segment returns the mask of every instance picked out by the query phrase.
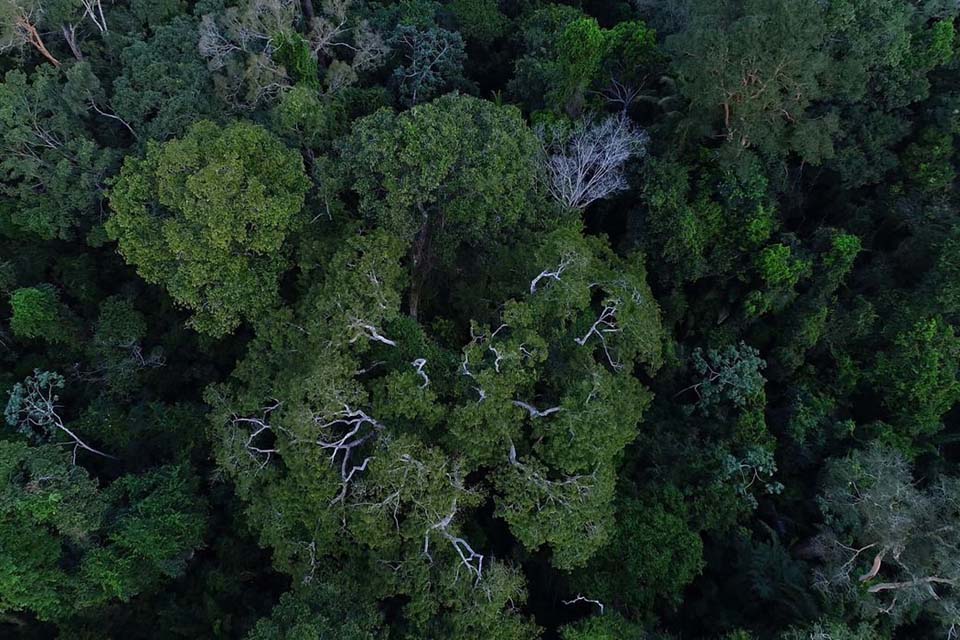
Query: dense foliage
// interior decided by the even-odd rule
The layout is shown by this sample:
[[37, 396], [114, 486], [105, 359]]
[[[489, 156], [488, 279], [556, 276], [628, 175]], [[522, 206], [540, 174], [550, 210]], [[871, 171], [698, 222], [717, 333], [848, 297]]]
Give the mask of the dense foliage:
[[957, 2], [945, 0], [522, 0], [0, 0], [0, 541], [0, 636], [5, 638], [322, 640], [888, 640], [960, 637], [960, 48]]

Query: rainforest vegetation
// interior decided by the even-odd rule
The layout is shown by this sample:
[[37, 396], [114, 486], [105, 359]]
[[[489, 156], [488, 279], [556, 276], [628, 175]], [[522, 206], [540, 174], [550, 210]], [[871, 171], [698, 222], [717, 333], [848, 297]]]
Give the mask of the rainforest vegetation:
[[899, 640], [960, 638], [960, 45], [957, 0], [239, 0], [0, 0], [0, 638], [79, 640]]

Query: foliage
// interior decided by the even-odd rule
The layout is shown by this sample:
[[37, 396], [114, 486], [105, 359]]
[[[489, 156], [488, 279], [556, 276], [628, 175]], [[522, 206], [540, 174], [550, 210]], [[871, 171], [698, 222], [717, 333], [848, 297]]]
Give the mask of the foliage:
[[70, 342], [69, 328], [66, 324], [66, 317], [56, 289], [49, 285], [18, 289], [10, 294], [10, 305], [13, 314], [10, 320], [10, 328], [16, 336], [29, 339], [40, 338], [53, 343]]
[[99, 90], [99, 84], [86, 65], [74, 65], [65, 72], [42, 68], [29, 75], [19, 70], [9, 70], [0, 86], [0, 147], [4, 151], [0, 163], [0, 195], [11, 207], [6, 215], [17, 229], [44, 239], [75, 237], [76, 229], [91, 226], [91, 215], [102, 199], [107, 174], [112, 171], [116, 156], [113, 152], [98, 145], [87, 124], [93, 110], [91, 104]]
[[107, 223], [108, 234], [119, 243], [120, 250], [146, 280], [165, 285], [177, 302], [195, 312], [190, 323], [200, 331], [217, 336], [234, 330], [242, 319], [254, 319], [276, 301], [277, 279], [285, 266], [284, 241], [287, 234], [298, 226], [307, 184], [300, 159], [261, 127], [241, 122], [221, 128], [207, 121], [193, 125], [184, 138], [161, 144], [151, 143], [143, 160], [129, 156], [109, 198], [114, 214]]
[[913, 480], [908, 462], [898, 453], [875, 445], [866, 450], [854, 452], [847, 459], [831, 461], [826, 470], [820, 502], [826, 517], [824, 531], [818, 541], [823, 564], [816, 577], [818, 587], [851, 599], [867, 609], [884, 612], [896, 621], [916, 606], [928, 606], [934, 618], [947, 630], [956, 624], [956, 607], [950, 587], [956, 580], [955, 549], [958, 543], [953, 522], [956, 517], [956, 478], [942, 477], [925, 489], [918, 488]]
[[0, 0], [0, 379], [6, 428], [0, 431], [0, 638], [108, 639], [603, 640], [848, 640], [955, 637], [960, 633], [957, 516], [960, 440], [960, 165], [960, 7], [953, 0], [603, 0], [562, 4], [531, 0]]

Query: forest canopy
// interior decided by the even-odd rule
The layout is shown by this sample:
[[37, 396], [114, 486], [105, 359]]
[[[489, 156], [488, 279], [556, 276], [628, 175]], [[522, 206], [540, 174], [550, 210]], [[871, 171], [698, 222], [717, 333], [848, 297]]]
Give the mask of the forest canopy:
[[0, 637], [82, 640], [897, 640], [960, 639], [960, 4], [944, 0], [0, 0]]

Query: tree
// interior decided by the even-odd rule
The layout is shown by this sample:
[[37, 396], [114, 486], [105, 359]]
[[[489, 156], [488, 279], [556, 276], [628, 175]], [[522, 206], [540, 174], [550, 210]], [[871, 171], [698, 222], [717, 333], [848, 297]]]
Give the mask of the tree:
[[115, 598], [126, 600], [180, 574], [194, 550], [200, 546], [205, 528], [205, 505], [195, 493], [195, 482], [183, 469], [163, 467], [141, 476], [124, 476], [104, 491], [80, 466], [70, 464], [65, 454], [55, 445], [29, 447], [22, 443], [0, 441], [0, 472], [5, 490], [0, 498], [0, 547], [3, 551], [0, 567], [0, 611], [29, 611], [42, 620], [65, 620], [87, 608], [102, 607]]
[[79, 64], [62, 73], [49, 68], [37, 70], [31, 77], [18, 70], [8, 72], [0, 86], [0, 145], [4, 152], [0, 165], [0, 197], [12, 204], [8, 216], [15, 227], [44, 239], [71, 239], [78, 229], [89, 229], [97, 220], [96, 212], [101, 201], [107, 176], [114, 168], [116, 152], [99, 147], [88, 128], [87, 119], [95, 106], [91, 101], [100, 86], [87, 65]]
[[217, 72], [218, 91], [227, 102], [241, 109], [252, 109], [265, 102], [271, 102], [299, 80], [311, 86], [319, 86], [321, 70], [326, 88], [333, 92], [356, 81], [357, 74], [378, 67], [387, 54], [388, 46], [381, 35], [371, 29], [366, 21], [355, 15], [349, 0], [336, 0], [325, 3], [321, 14], [306, 16], [306, 34], [301, 34], [297, 29], [303, 5], [300, 0], [245, 0], [237, 6], [226, 8], [222, 12], [203, 15], [199, 29], [199, 50], [212, 72]]
[[532, 111], [549, 110], [576, 118], [582, 115], [590, 101], [597, 104], [611, 103], [625, 112], [644, 89], [646, 74], [657, 60], [655, 34], [643, 22], [623, 21], [608, 29], [601, 28], [596, 20], [571, 7], [550, 4], [529, 14], [523, 25], [523, 39], [525, 55], [516, 61], [514, 77], [510, 84], [511, 92], [523, 100]]
[[320, 638], [332, 636], [346, 640], [371, 640], [381, 637], [382, 616], [369, 601], [364, 601], [364, 593], [352, 593], [341, 587], [335, 576], [331, 576], [318, 585], [316, 580], [296, 591], [284, 593], [269, 618], [260, 620], [248, 636], [246, 640], [293, 640], [299, 638]]
[[10, 295], [10, 304], [13, 314], [10, 320], [11, 329], [16, 336], [28, 339], [42, 339], [53, 344], [67, 344], [75, 340], [69, 322], [69, 312], [59, 300], [59, 292], [49, 284], [35, 287], [17, 289]]
[[720, 410], [725, 403], [738, 407], [744, 407], [762, 393], [765, 380], [760, 372], [766, 367], [765, 361], [760, 358], [757, 350], [741, 342], [739, 346], [729, 345], [724, 350], [710, 349], [704, 357], [703, 349], [697, 348], [692, 355], [693, 366], [702, 379], [689, 388], [697, 393], [697, 406], [705, 413]]
[[951, 477], [936, 478], [927, 488], [918, 487], [912, 476], [909, 464], [899, 452], [874, 445], [865, 450], [855, 451], [845, 458], [831, 460], [825, 471], [820, 503], [825, 519], [823, 532], [816, 541], [823, 563], [816, 573], [816, 585], [821, 589], [857, 601], [869, 611], [886, 614], [896, 623], [916, 607], [924, 607], [945, 630], [955, 630], [960, 621], [954, 587], [960, 577], [956, 560], [960, 539], [956, 525], [958, 480]]
[[493, 0], [454, 0], [448, 5], [456, 20], [458, 32], [468, 41], [473, 41], [486, 48], [503, 35], [510, 26], [510, 21], [499, 8], [498, 3]]
[[69, 464], [63, 451], [52, 444], [37, 448], [4, 440], [0, 442], [0, 470], [2, 474], [4, 491], [0, 503], [0, 545], [3, 551], [0, 562], [0, 611], [31, 611], [41, 619], [49, 620], [68, 614], [74, 604], [71, 599], [76, 587], [76, 577], [69, 574], [61, 564], [64, 543], [81, 543], [99, 528], [106, 506], [95, 482], [78, 466]]
[[867, 623], [860, 624], [854, 628], [840, 622], [822, 621], [801, 629], [793, 629], [780, 635], [778, 640], [867, 640], [883, 638], [873, 626]]
[[481, 246], [496, 240], [517, 226], [537, 226], [544, 207], [537, 191], [536, 138], [523, 122], [518, 110], [465, 96], [449, 95], [397, 115], [385, 109], [358, 121], [341, 149], [349, 183], [359, 199], [359, 212], [371, 222], [412, 242], [410, 260], [414, 282], [409, 298], [409, 313], [417, 318], [425, 278], [436, 265], [448, 266], [462, 244]]
[[81, 450], [106, 458], [115, 459], [114, 457], [92, 447], [85, 442], [72, 430], [66, 426], [60, 414], [62, 409], [59, 403], [59, 390], [64, 388], [65, 382], [64, 377], [56, 373], [36, 370], [32, 376], [28, 376], [24, 381], [13, 386], [5, 411], [6, 423], [32, 441], [44, 443], [63, 436], [68, 438], [66, 444], [73, 444], [72, 462], [76, 464], [77, 453]]
[[284, 238], [298, 227], [308, 184], [301, 159], [264, 129], [248, 123], [236, 123], [222, 128], [208, 121], [193, 125], [183, 138], [161, 144], [149, 142], [145, 158], [128, 157], [109, 197], [113, 214], [106, 224], [110, 237], [118, 241], [120, 251], [148, 282], [164, 285], [178, 303], [195, 312], [189, 323], [200, 331], [217, 337], [235, 329], [243, 319], [255, 319], [277, 300], [277, 281], [286, 266]]
[[658, 256], [667, 267], [657, 270], [664, 284], [678, 284], [710, 277], [721, 277], [744, 268], [742, 256], [759, 251], [771, 236], [777, 224], [775, 203], [771, 197], [769, 181], [758, 158], [746, 152], [737, 164], [724, 163], [717, 155], [705, 151], [703, 164], [691, 166], [672, 160], [659, 159], [648, 162], [643, 187], [643, 201], [646, 209], [641, 220], [643, 231], [642, 243], [651, 255]]
[[196, 45], [198, 25], [182, 15], [156, 28], [150, 40], [136, 40], [121, 51], [122, 72], [113, 80], [113, 93], [110, 104], [115, 113], [124, 120], [140, 141], [154, 140], [162, 141], [183, 135], [192, 123], [205, 118], [214, 119], [223, 112], [224, 105], [215, 94], [211, 76], [198, 53]]
[[405, 64], [394, 69], [393, 77], [401, 102], [405, 105], [415, 105], [435, 97], [456, 78], [462, 75], [462, 66], [465, 55], [463, 40], [458, 33], [439, 28], [421, 30], [411, 25], [399, 25], [391, 36], [388, 42], [395, 51], [402, 53]]
[[561, 628], [561, 639], [566, 640], [645, 640], [650, 637], [642, 627], [631, 622], [615, 612], [601, 612], [603, 615], [594, 615], [578, 623], [567, 625]]
[[776, 2], [718, 3], [701, 0], [693, 4], [692, 19], [688, 29], [667, 39], [667, 49], [673, 56], [673, 67], [678, 76], [680, 91], [688, 99], [695, 118], [711, 127], [717, 125], [719, 136], [739, 148], [755, 147], [766, 156], [779, 157], [792, 150], [799, 152], [808, 163], [818, 163], [832, 155], [832, 135], [836, 128], [836, 118], [815, 115], [809, 107], [825, 95], [825, 77], [829, 63], [823, 44], [826, 36], [820, 8], [792, 0], [780, 0]]
[[690, 516], [679, 492], [669, 487], [662, 494], [648, 498], [621, 497], [617, 500], [616, 527], [614, 535], [587, 567], [575, 573], [572, 581], [575, 589], [602, 603], [604, 608], [602, 614], [615, 610], [627, 614], [632, 618], [643, 618], [661, 602], [680, 603], [682, 590], [701, 572], [704, 565], [703, 546], [699, 533], [691, 529], [688, 520]]
[[632, 123], [626, 115], [621, 113], [596, 123], [586, 122], [578, 123], [570, 132], [555, 126], [550, 132], [542, 128], [538, 131], [543, 145], [543, 162], [548, 178], [548, 191], [562, 207], [582, 211], [594, 201], [609, 197], [628, 188], [627, 180], [624, 175], [624, 166], [631, 158], [642, 158], [646, 152], [647, 134]]
[[941, 418], [960, 398], [960, 381], [957, 376], [960, 363], [960, 342], [954, 329], [938, 317], [916, 322], [913, 326], [894, 337], [892, 349], [878, 354], [872, 379], [880, 392], [881, 402], [888, 411], [895, 430], [892, 441], [908, 450], [911, 442], [920, 436], [933, 434], [942, 428]]
[[141, 373], [146, 370], [164, 366], [166, 362], [162, 348], [158, 347], [144, 352], [143, 341], [148, 329], [143, 314], [136, 309], [128, 299], [117, 296], [105, 299], [100, 305], [99, 313], [92, 337], [87, 347], [92, 367], [88, 369], [77, 368], [77, 376], [87, 382], [102, 382], [113, 393], [123, 397], [133, 391], [141, 381]]

